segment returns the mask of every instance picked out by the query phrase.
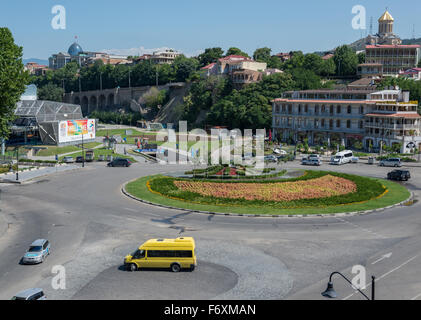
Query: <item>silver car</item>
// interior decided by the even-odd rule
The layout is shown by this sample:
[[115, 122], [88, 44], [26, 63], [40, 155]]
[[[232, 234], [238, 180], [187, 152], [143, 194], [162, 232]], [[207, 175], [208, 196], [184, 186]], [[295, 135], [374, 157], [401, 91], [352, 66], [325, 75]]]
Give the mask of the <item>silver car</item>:
[[391, 158], [387, 159], [381, 160], [379, 165], [385, 167], [402, 167], [401, 159], [399, 158]]
[[31, 244], [28, 250], [24, 255], [22, 259], [22, 263], [25, 264], [33, 264], [42, 263], [45, 259], [50, 253], [50, 244], [48, 240], [44, 239], [38, 239]]
[[46, 297], [42, 289], [38, 288], [32, 288], [20, 292], [13, 297], [12, 300], [46, 300]]
[[74, 158], [70, 156], [65, 156], [62, 161], [64, 163], [74, 163]]

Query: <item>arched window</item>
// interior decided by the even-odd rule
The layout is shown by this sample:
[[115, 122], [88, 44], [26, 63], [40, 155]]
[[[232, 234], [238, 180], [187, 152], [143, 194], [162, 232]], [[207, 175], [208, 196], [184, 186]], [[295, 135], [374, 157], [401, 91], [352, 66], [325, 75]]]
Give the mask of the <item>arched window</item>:
[[347, 113], [350, 114], [352, 113], [352, 109], [350, 105], [347, 107]]

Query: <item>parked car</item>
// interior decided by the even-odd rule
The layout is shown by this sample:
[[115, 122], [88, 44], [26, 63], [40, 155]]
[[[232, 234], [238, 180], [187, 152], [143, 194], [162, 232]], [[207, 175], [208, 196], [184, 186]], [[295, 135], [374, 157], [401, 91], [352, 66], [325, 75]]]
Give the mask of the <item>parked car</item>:
[[70, 156], [65, 156], [62, 161], [65, 163], [74, 163], [74, 158]]
[[401, 159], [399, 158], [391, 158], [387, 159], [381, 160], [379, 165], [385, 167], [400, 167], [402, 166]]
[[109, 168], [110, 167], [128, 167], [132, 164], [130, 160], [121, 158], [117, 158], [107, 164]]
[[373, 165], [375, 162], [375, 158], [373, 157], [369, 157], [368, 159], [368, 163], [369, 165]]
[[39, 288], [32, 288], [20, 292], [13, 297], [12, 300], [46, 300], [46, 297], [43, 291], [43, 289]]
[[50, 244], [48, 240], [44, 239], [38, 239], [33, 242], [30, 246], [28, 250], [24, 255], [22, 259], [22, 263], [25, 264], [33, 264], [42, 263], [45, 259], [50, 253]]
[[77, 156], [76, 159], [76, 163], [83, 163], [84, 161], [84, 160], [83, 156]]
[[267, 155], [269, 156], [265, 156], [264, 159], [265, 162], [272, 162], [277, 163], [278, 161], [277, 157], [276, 157], [273, 155]]
[[408, 181], [411, 177], [410, 172], [407, 170], [395, 170], [388, 173], [387, 178], [390, 180], [404, 181]]
[[106, 159], [105, 160], [105, 155], [99, 155], [98, 157], [98, 161], [105, 161]]
[[314, 158], [307, 157], [303, 157], [301, 163], [303, 165], [310, 165], [319, 166], [321, 165], [321, 161], [320, 158], [318, 158], [312, 157]]

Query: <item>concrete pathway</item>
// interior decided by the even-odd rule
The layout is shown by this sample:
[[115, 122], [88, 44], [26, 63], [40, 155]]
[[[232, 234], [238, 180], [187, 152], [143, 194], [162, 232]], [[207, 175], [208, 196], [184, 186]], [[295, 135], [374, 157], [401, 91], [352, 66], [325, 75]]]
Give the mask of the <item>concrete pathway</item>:
[[19, 180], [16, 180], [16, 176], [15, 172], [3, 174], [0, 175], [0, 183], [21, 183], [43, 176], [56, 173], [61, 172], [82, 168], [80, 166], [71, 164], [73, 165], [60, 165], [56, 167], [45, 167], [37, 169], [27, 170], [19, 173]]

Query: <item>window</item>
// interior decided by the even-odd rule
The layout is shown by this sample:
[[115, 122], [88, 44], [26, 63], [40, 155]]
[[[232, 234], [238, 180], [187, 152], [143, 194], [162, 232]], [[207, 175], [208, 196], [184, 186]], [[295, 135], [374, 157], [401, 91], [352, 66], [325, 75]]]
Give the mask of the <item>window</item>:
[[364, 114], [364, 106], [360, 106], [360, 114]]
[[308, 105], [305, 105], [305, 113], [308, 113]]
[[191, 250], [149, 250], [148, 253], [148, 257], [151, 258], [172, 258], [176, 257], [187, 258], [191, 258], [193, 255]]
[[336, 123], [336, 127], [339, 128], [341, 127], [341, 120], [337, 120]]
[[348, 106], [347, 109], [347, 113], [350, 114], [352, 113], [352, 109], [351, 106]]
[[341, 112], [341, 107], [339, 104], [337, 107], [336, 113], [337, 111], [337, 114], [340, 114]]
[[351, 122], [349, 119], [347, 122], [347, 128], [351, 128]]

